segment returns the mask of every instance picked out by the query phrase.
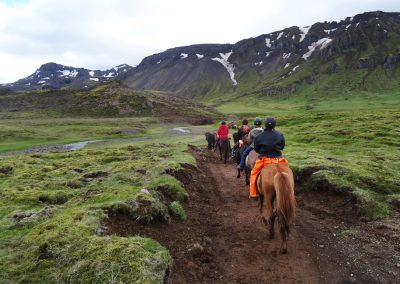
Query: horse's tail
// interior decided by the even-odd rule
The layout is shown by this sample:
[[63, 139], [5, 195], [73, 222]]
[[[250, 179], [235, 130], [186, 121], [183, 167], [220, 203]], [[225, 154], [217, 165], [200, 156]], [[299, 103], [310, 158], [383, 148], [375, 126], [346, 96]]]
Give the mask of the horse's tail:
[[[278, 171], [274, 177], [274, 184], [276, 196], [276, 204], [278, 220], [281, 226], [281, 233], [285, 235], [289, 233], [289, 225], [294, 223], [296, 212], [296, 203], [294, 193], [293, 183], [291, 182], [289, 174], [285, 172]], [[282, 232], [283, 229], [286, 232]]]

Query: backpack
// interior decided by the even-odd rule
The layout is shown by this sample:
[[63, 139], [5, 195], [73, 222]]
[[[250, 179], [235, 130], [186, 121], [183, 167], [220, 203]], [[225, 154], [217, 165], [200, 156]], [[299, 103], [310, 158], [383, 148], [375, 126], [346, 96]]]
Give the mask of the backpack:
[[248, 134], [250, 131], [250, 127], [248, 125], [244, 125], [242, 126], [243, 136]]

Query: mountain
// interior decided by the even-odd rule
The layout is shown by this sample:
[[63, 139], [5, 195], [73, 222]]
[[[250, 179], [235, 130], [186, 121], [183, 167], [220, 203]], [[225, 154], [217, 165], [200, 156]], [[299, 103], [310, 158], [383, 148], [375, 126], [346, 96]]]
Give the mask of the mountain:
[[235, 44], [219, 44], [196, 45], [174, 48], [145, 58], [124, 81], [128, 86], [137, 89], [151, 89], [169, 91], [188, 97], [207, 98], [223, 97], [228, 98], [252, 94], [263, 96], [296, 93], [306, 85], [314, 85], [318, 92], [327, 92], [331, 86], [337, 84], [343, 88], [338, 91], [365, 90], [375, 87], [379, 90], [386, 87], [398, 87], [399, 75], [397, 70], [400, 65], [400, 13], [387, 13], [378, 11], [360, 14], [338, 22], [324, 22], [305, 27], [294, 26], [278, 31], [239, 41]]
[[45, 64], [30, 76], [5, 87], [15, 90], [25, 90], [68, 87], [73, 88], [85, 88], [117, 78], [130, 88], [137, 90], [154, 90], [173, 93], [180, 96], [208, 101], [219, 101], [230, 100], [243, 96], [276, 96], [306, 92], [314, 96], [348, 94], [353, 92], [366, 91], [380, 92], [385, 90], [398, 89], [400, 80], [400, 13], [389, 13], [378, 11], [355, 15], [339, 22], [321, 22], [305, 27], [295, 26], [253, 38], [244, 39], [234, 44], [200, 44], [173, 48], [144, 58], [138, 66], [134, 67], [123, 65], [104, 71], [93, 71], [59, 65], [52, 63]]
[[26, 90], [49, 89], [58, 89], [66, 87], [77, 89], [89, 88], [99, 84], [110, 81], [113, 79], [123, 79], [135, 68], [126, 64], [119, 65], [113, 68], [104, 71], [96, 70], [90, 70], [82, 68], [77, 68], [54, 63], [45, 63], [31, 75], [27, 77], [10, 84], [4, 84], [1, 86], [14, 90]]

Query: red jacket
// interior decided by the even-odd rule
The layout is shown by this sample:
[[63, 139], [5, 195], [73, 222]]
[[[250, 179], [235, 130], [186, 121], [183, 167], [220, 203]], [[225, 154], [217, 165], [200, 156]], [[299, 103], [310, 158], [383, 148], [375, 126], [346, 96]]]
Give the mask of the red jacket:
[[217, 131], [218, 137], [220, 139], [228, 139], [229, 133], [229, 129], [227, 125], [221, 125], [218, 129], [218, 133]]

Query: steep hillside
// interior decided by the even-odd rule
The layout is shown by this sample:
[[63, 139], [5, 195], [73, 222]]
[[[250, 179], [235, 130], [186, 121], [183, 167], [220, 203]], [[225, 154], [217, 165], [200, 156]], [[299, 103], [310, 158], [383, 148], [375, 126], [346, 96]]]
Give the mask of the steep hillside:
[[[345, 92], [351, 90], [365, 90], [380, 91], [386, 88], [398, 88], [400, 57], [400, 13], [368, 12], [337, 22], [316, 23], [307, 27], [292, 27], [279, 31], [240, 41], [233, 45], [197, 45], [175, 48], [145, 58], [124, 81], [132, 88], [172, 91], [184, 96], [211, 99], [217, 97], [225, 99], [251, 94], [266, 96], [300, 92], [302, 88], [311, 85], [321, 92]], [[331, 87], [340, 86], [340, 90]]]
[[29, 76], [13, 83], [0, 85], [2, 87], [14, 90], [29, 90], [52, 89], [68, 88], [75, 89], [83, 89], [92, 87], [96, 85], [116, 79], [123, 79], [135, 68], [126, 64], [119, 65], [113, 68], [104, 71], [98, 70], [90, 70], [82, 68], [77, 68], [54, 63], [46, 63]]
[[30, 112], [41, 111], [54, 112], [64, 115], [113, 117], [152, 116], [159, 117], [163, 120], [168, 121], [184, 120], [188, 123], [200, 124], [211, 123], [213, 118], [217, 118], [221, 115], [214, 109], [188, 99], [183, 100], [168, 93], [156, 91], [135, 91], [122, 85], [115, 81], [97, 86], [89, 90], [73, 90], [69, 89], [57, 90], [45, 90], [26, 92], [15, 92], [7, 90], [0, 91], [0, 112]]

